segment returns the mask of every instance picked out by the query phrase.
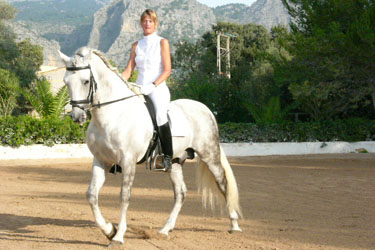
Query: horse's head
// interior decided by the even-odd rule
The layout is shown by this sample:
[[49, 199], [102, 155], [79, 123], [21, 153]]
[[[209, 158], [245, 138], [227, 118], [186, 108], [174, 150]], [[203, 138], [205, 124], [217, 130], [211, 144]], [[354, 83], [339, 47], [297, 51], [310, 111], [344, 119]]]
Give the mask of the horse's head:
[[71, 116], [74, 122], [84, 123], [86, 121], [87, 117], [86, 111], [92, 103], [92, 99], [95, 91], [97, 87], [93, 73], [90, 63], [91, 57], [91, 50], [87, 48], [80, 48], [73, 57], [69, 57], [59, 51], [61, 59], [62, 59], [66, 67], [66, 72], [64, 77], [64, 81], [67, 86], [71, 100], [72, 110]]

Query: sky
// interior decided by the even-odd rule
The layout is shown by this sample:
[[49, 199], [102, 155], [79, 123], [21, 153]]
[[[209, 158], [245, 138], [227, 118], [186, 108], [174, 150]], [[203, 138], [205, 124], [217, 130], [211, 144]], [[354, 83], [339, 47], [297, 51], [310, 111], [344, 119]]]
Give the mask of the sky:
[[227, 4], [234, 3], [240, 3], [245, 4], [249, 6], [257, 0], [197, 0], [197, 1], [210, 7], [215, 7]]

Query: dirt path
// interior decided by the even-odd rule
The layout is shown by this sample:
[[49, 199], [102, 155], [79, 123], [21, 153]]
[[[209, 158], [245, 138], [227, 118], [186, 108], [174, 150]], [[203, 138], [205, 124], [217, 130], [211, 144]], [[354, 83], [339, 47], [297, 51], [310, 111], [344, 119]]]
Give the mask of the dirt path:
[[[375, 249], [375, 154], [347, 154], [345, 155], [330, 155], [232, 158], [230, 160], [240, 188], [240, 199], [245, 219], [239, 221], [244, 233], [229, 234], [230, 224], [228, 219], [203, 209], [195, 188], [194, 166], [191, 162], [185, 166], [184, 173], [189, 192], [175, 229], [168, 237], [161, 237], [157, 233], [167, 218], [173, 203], [173, 192], [167, 175], [147, 172], [142, 165], [138, 167], [128, 215], [129, 229], [125, 236], [125, 243], [120, 249]], [[93, 222], [93, 217], [85, 196], [90, 177], [91, 159], [75, 160], [0, 161], [0, 249], [104, 249], [109, 243]], [[119, 204], [120, 176], [108, 176], [106, 184], [101, 192], [100, 203], [104, 217], [117, 224], [119, 216]]]

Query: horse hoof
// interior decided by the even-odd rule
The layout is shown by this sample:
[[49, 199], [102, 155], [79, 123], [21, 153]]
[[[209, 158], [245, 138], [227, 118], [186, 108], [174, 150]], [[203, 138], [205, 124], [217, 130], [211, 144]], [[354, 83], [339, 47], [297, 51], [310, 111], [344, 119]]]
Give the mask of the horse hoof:
[[121, 245], [124, 243], [116, 240], [112, 240], [110, 244], [109, 243], [108, 248], [112, 248], [121, 246]]
[[161, 230], [157, 232], [161, 235], [168, 236], [169, 230], [167, 232], [166, 230], [164, 231]]
[[157, 233], [157, 237], [158, 239], [169, 240], [170, 238], [169, 233], [168, 235], [169, 231], [158, 231]]
[[111, 241], [112, 241], [112, 240], [116, 234], [117, 233], [117, 229], [112, 223], [112, 229], [109, 235], [106, 235], [107, 239]]
[[228, 231], [230, 232], [228, 233], [233, 234], [242, 233], [242, 230], [240, 229], [232, 229]]

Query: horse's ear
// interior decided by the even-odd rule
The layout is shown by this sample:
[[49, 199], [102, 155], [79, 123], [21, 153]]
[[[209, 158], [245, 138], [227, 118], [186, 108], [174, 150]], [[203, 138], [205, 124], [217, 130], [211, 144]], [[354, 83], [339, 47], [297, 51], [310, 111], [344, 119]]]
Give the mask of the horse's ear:
[[58, 51], [60, 56], [66, 67], [70, 61], [70, 57], [69, 57], [64, 54], [59, 50]]
[[86, 49], [84, 52], [84, 56], [83, 60], [86, 61], [91, 60], [92, 56], [93, 50], [86, 47], [85, 49]]

